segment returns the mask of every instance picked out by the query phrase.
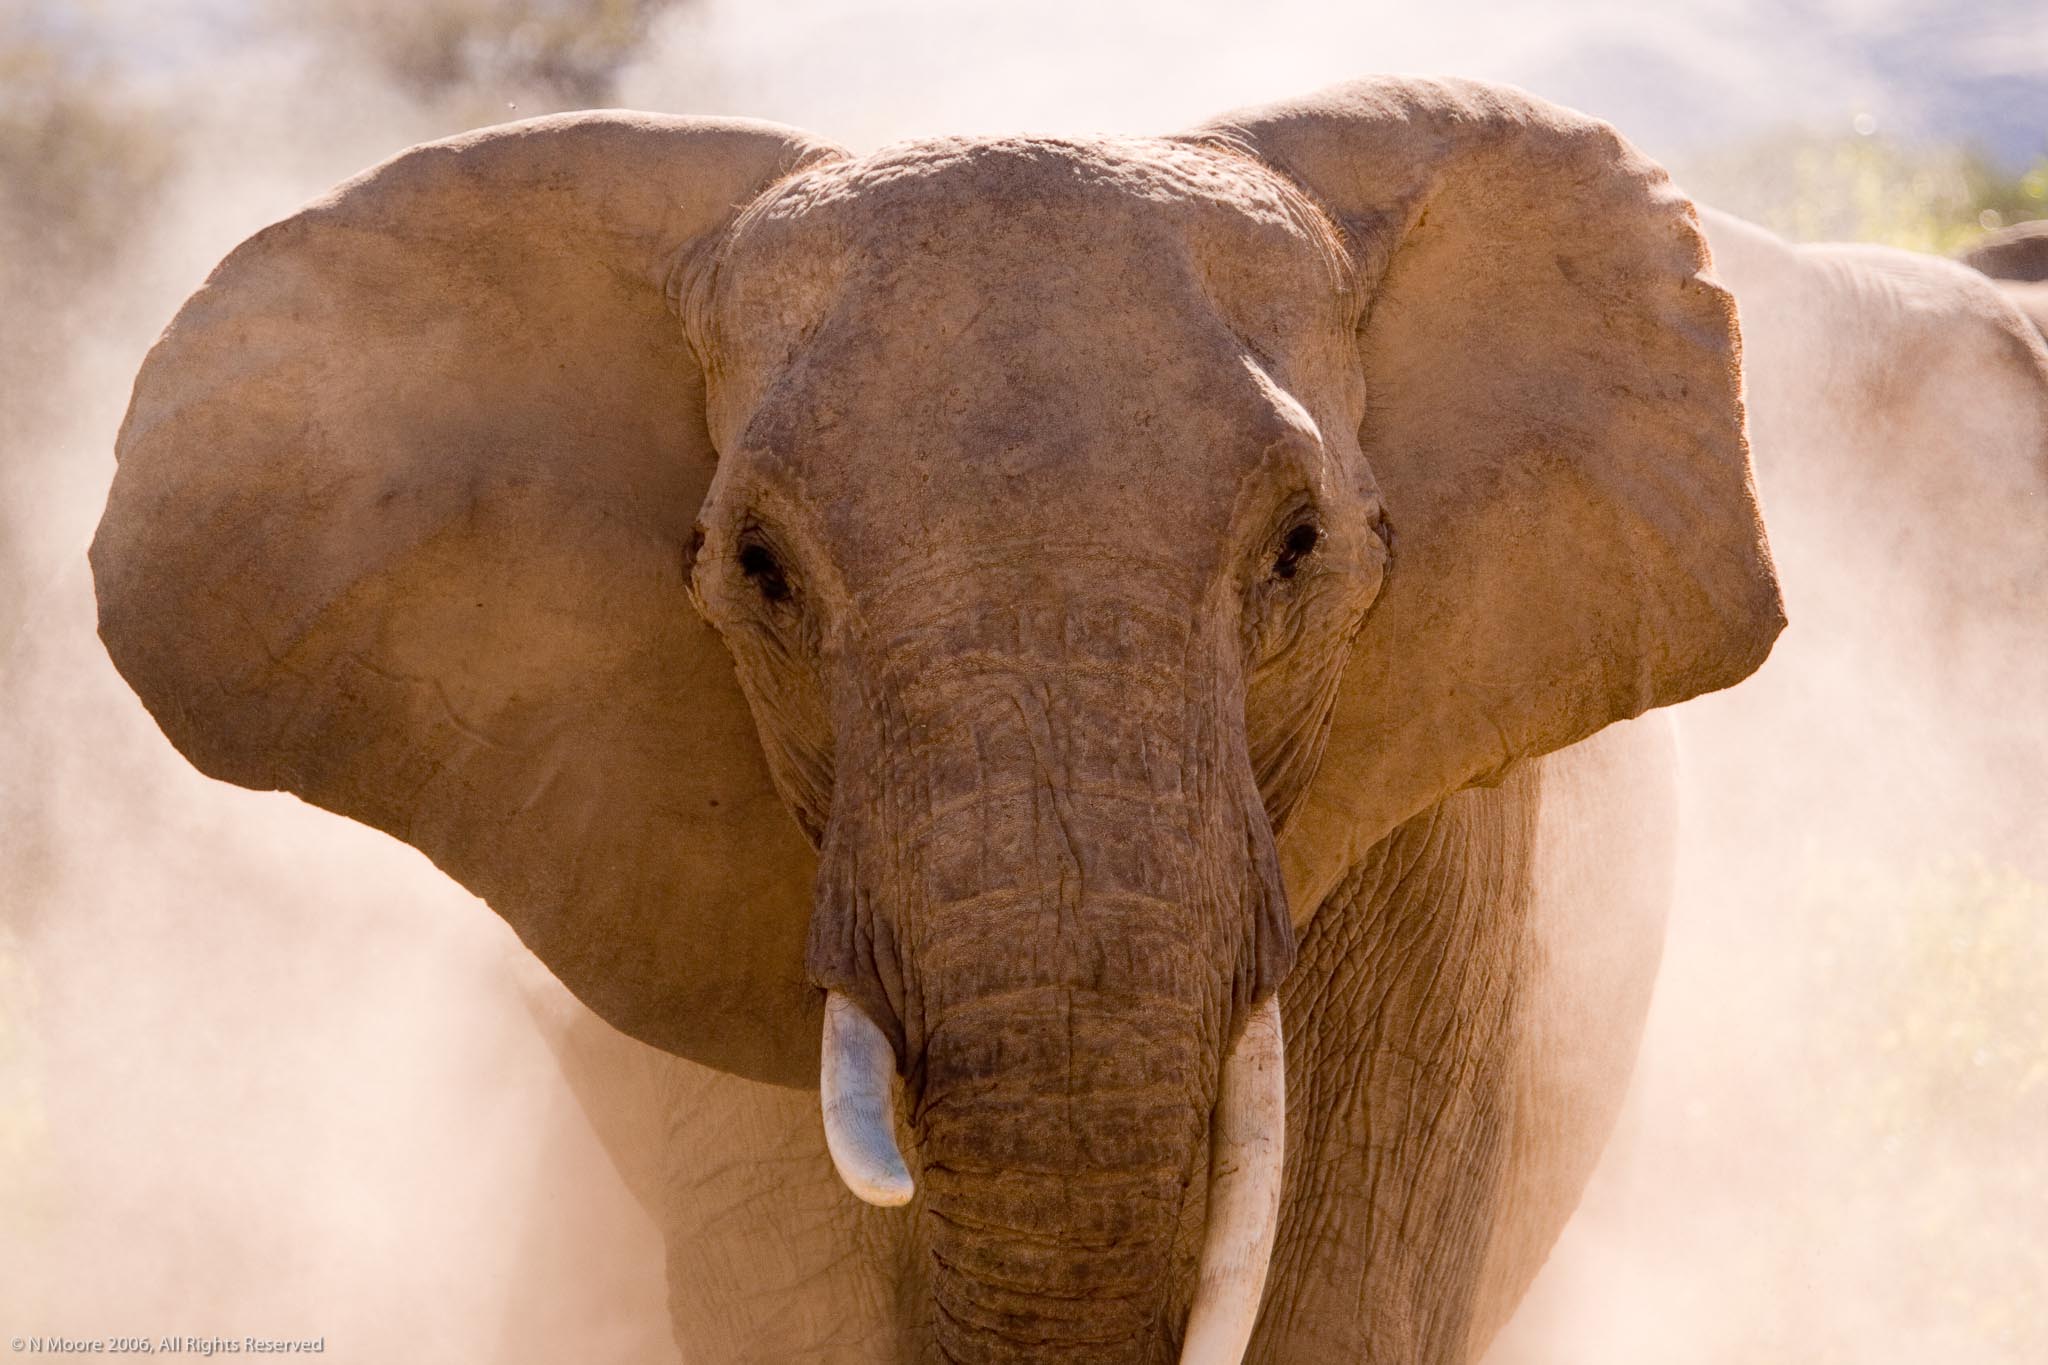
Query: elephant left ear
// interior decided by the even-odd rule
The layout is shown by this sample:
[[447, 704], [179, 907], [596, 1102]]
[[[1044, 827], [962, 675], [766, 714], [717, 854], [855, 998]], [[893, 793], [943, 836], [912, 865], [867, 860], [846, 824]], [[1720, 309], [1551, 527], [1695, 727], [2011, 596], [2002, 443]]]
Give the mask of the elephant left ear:
[[1754, 493], [1744, 421], [1734, 300], [1712, 280], [1694, 210], [1665, 175], [1606, 125], [1509, 89], [1466, 82], [1379, 78], [1224, 117], [1184, 136], [1251, 156], [1295, 179], [1341, 227], [1355, 256], [1362, 300], [1357, 340], [1367, 401], [1358, 444], [1380, 487], [1394, 535], [1390, 577], [1349, 658], [1320, 771], [1287, 828], [1281, 848], [1297, 916], [1310, 913], [1359, 855], [1399, 824], [1460, 787], [1497, 781], [1516, 762], [1574, 743], [1614, 721], [1735, 683], [1759, 667], [1785, 620]]

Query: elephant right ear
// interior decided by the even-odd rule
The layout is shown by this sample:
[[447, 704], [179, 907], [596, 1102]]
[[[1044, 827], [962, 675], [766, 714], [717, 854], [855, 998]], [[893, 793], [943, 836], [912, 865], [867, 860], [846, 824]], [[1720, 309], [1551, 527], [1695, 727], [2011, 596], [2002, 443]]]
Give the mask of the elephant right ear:
[[1713, 279], [1693, 209], [1665, 175], [1605, 125], [1507, 87], [1385, 76], [1222, 117], [1189, 136], [1258, 159], [1299, 183], [1340, 228], [1352, 249], [1364, 298], [1356, 339], [1365, 404], [1357, 443], [1382, 495], [1394, 538], [1388, 581], [1355, 641], [1336, 696], [1321, 765], [1281, 837], [1291, 903], [1306, 916], [1375, 842], [1452, 791], [1500, 780], [1519, 763], [1582, 740], [1610, 723], [1738, 682], [1760, 666], [1785, 620], [1749, 470], [1734, 301]]
[[767, 186], [837, 150], [776, 125], [603, 113], [536, 120], [413, 148], [238, 247], [183, 309], [144, 364], [117, 447], [119, 467], [92, 552], [103, 638], [115, 662], [177, 747], [206, 774], [257, 789], [283, 789], [408, 841], [497, 910], [570, 989], [616, 1027], [652, 1045], [759, 1080], [815, 1084], [821, 1006], [802, 969], [814, 855], [774, 791], [727, 653], [686, 598], [692, 527], [713, 471], [702, 374], [667, 295], [685, 264]]

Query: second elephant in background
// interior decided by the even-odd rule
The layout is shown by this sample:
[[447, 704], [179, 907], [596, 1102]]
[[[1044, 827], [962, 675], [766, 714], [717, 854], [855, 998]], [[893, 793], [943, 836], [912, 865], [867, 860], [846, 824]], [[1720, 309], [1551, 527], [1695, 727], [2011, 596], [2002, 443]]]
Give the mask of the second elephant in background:
[[2042, 334], [2048, 337], [2048, 219], [2014, 224], [1994, 232], [1958, 256], [1958, 260], [1998, 282]]

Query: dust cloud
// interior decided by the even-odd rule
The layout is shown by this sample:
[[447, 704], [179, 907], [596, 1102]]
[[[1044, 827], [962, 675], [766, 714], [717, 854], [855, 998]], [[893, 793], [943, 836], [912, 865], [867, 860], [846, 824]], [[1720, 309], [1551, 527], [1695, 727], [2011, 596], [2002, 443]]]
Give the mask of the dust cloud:
[[[10, 321], [0, 369], [5, 405], [0, 597], [5, 907], [0, 907], [0, 1338], [315, 1339], [341, 1361], [646, 1360], [668, 1351], [658, 1235], [624, 1191], [562, 1082], [515, 982], [533, 964], [498, 920], [401, 844], [281, 796], [249, 793], [203, 779], [172, 751], [98, 647], [85, 553], [112, 470], [111, 447], [133, 375], [154, 335], [215, 262], [242, 237], [392, 149], [470, 125], [596, 97], [588, 59], [564, 76], [533, 62], [404, 78], [324, 25], [360, 22], [338, 4], [245, 13], [233, 47], [215, 47], [207, 11], [137, 6], [15, 6], [1, 11], [1, 272]], [[477, 5], [479, 29], [512, 5]]]
[[1686, 808], [1677, 901], [1633, 1094], [1601, 1171], [1492, 1365], [1653, 1359], [1691, 1365], [1732, 1360], [2021, 1362], [2048, 1353], [2048, 850], [2048, 598], [2048, 435], [2039, 394], [2022, 409], [1954, 333], [1894, 346], [1890, 388], [1831, 377], [1828, 401], [1791, 405], [1778, 363], [1784, 327], [1758, 323], [1749, 353], [1759, 482], [1792, 624], [1763, 669], [1741, 687], [1678, 707]]
[[[423, 137], [582, 103], [780, 118], [864, 147], [898, 136], [969, 130], [1122, 131], [1165, 128], [1371, 70], [1429, 70], [1511, 80], [1604, 116], [1674, 163], [1768, 121], [1883, 119], [1939, 133], [1961, 80], [1907, 90], [1882, 41], [1911, 28], [1912, 5], [1847, 0], [1798, 25], [1761, 3], [1660, 13], [1582, 0], [1530, 15], [1462, 0], [1432, 7], [1272, 5], [1252, 27], [1222, 2], [989, 6], [592, 0], [200, 0], [62, 5], [0, 0], [0, 283], [10, 334], [0, 361], [0, 1103], [0, 1335], [320, 1337], [338, 1360], [659, 1360], [667, 1348], [658, 1239], [610, 1170], [525, 1014], [532, 965], [496, 918], [395, 842], [294, 802], [206, 782], [171, 751], [97, 647], [85, 557], [130, 380], [156, 330], [234, 242], [351, 172]], [[2048, 1005], [2041, 559], [2008, 558], [2042, 523], [1985, 527], [1985, 512], [1870, 498], [1847, 436], [1826, 468], [1762, 473], [1796, 624], [1757, 680], [1683, 709], [1690, 809], [1679, 900], [1636, 1089], [1606, 1165], [1492, 1365], [1753, 1359], [2003, 1362], [2048, 1358]], [[2018, 458], [1930, 430], [1942, 462]], [[1992, 4], [1956, 53], [1987, 44], [2019, 9]]]

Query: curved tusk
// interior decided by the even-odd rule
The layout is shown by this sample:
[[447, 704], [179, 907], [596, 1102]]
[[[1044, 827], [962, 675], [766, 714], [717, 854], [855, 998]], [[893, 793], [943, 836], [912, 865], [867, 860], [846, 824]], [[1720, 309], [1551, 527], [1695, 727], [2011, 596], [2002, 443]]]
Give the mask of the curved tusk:
[[892, 1083], [896, 1068], [893, 1048], [878, 1026], [860, 1009], [836, 990], [827, 993], [822, 1039], [820, 1091], [827, 1144], [836, 1171], [854, 1195], [873, 1206], [894, 1207], [909, 1202], [915, 1187], [895, 1141]]
[[1251, 1015], [1224, 1065], [1212, 1131], [1207, 1223], [1198, 1281], [1180, 1357], [1181, 1365], [1239, 1365], [1257, 1320], [1277, 1228], [1282, 1180], [1286, 1112], [1284, 1044], [1277, 996], [1270, 998]]

